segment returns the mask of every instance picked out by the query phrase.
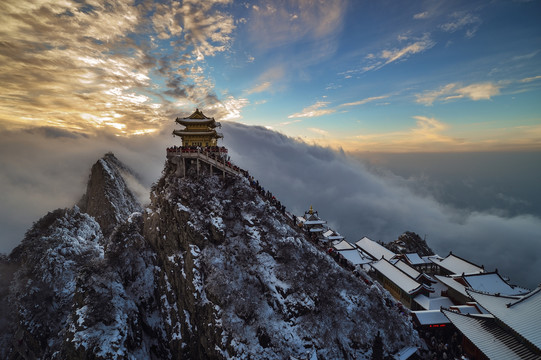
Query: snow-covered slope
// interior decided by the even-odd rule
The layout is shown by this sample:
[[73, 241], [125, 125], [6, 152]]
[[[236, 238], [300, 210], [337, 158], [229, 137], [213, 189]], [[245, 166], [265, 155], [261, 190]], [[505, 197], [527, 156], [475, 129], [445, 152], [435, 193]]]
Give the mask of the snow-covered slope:
[[383, 335], [385, 351], [391, 354], [404, 346], [414, 344], [417, 339], [407, 319], [376, 285], [369, 286], [339, 266], [326, 254], [318, 250], [296, 229], [288, 225], [285, 217], [267, 201], [263, 200], [246, 179], [231, 179], [223, 181], [216, 177], [203, 176], [198, 179], [180, 179], [174, 175], [174, 169], [170, 166], [151, 194], [152, 204], [145, 214], [145, 238], [151, 242], [157, 251], [162, 272], [158, 283], [163, 294], [162, 304], [166, 310], [167, 335], [181, 354], [194, 358], [202, 358], [202, 353], [213, 358], [263, 359], [301, 357], [314, 352], [320, 359], [363, 358], [370, 356], [371, 345], [378, 331]]
[[386, 292], [376, 285], [368, 286], [311, 244], [298, 229], [290, 226], [282, 213], [262, 198], [246, 179], [188, 175], [182, 179], [175, 176], [174, 164], [167, 164], [162, 177], [153, 188], [149, 208], [142, 209], [122, 178], [128, 171], [112, 154], [108, 154], [93, 166], [86, 194], [77, 207], [53, 211], [34, 224], [21, 244], [7, 257], [0, 258], [1, 273], [0, 284], [0, 358], [103, 359], [210, 359], [369, 358], [373, 341], [379, 331], [382, 335], [385, 353], [392, 354], [404, 346], [416, 344], [418, 339], [406, 316], [400, 312]]

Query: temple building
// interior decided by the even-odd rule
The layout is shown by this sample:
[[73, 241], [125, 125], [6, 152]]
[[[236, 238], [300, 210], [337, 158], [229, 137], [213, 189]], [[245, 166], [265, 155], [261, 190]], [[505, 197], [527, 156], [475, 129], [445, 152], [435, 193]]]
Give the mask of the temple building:
[[223, 138], [223, 135], [215, 130], [217, 127], [221, 127], [221, 124], [214, 119], [206, 116], [200, 111], [197, 108], [196, 111], [188, 117], [184, 118], [176, 118], [175, 122], [181, 125], [185, 126], [185, 128], [181, 130], [174, 130], [173, 134], [182, 137], [182, 146], [185, 147], [197, 146], [202, 147], [215, 147], [219, 138]]

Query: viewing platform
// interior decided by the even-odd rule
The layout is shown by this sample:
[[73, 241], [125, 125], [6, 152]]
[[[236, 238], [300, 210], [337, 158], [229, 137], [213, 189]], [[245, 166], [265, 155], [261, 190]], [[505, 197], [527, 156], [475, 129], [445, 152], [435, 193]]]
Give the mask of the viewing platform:
[[223, 178], [227, 174], [237, 176], [241, 175], [242, 173], [241, 169], [230, 162], [227, 156], [228, 150], [224, 147], [175, 147], [167, 148], [167, 158], [172, 162], [177, 164], [177, 175], [182, 177], [186, 176], [187, 169], [195, 165], [197, 175], [200, 175], [202, 167], [208, 168], [210, 176], [214, 176], [214, 172], [221, 172]]

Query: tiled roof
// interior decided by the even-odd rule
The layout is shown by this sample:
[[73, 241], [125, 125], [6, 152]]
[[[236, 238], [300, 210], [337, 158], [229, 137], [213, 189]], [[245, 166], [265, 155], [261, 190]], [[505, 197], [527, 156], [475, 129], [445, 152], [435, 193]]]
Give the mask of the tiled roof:
[[356, 248], [346, 241], [344, 240], [342, 241], [336, 242], [336, 244], [333, 243], [333, 247], [337, 250], [357, 250]]
[[527, 360], [540, 359], [541, 357], [533, 352], [510, 333], [507, 332], [497, 325], [495, 319], [490, 317], [459, 314], [448, 310], [442, 309], [442, 313], [451, 321], [460, 332], [470, 340], [473, 344], [491, 360], [498, 360], [521, 359]]
[[454, 305], [452, 301], [447, 297], [428, 297], [422, 294], [418, 294], [414, 299], [415, 302], [420, 305], [423, 309], [428, 310], [438, 310], [442, 307], [449, 307]]
[[480, 273], [482, 274], [464, 275], [463, 278], [469, 285], [472, 289], [483, 292], [495, 294], [499, 293], [501, 295], [523, 295], [529, 292], [529, 290], [523, 288], [511, 286], [497, 273]]
[[422, 285], [416, 281], [400, 270], [385, 259], [382, 259], [378, 261], [371, 264], [372, 267], [378, 271], [404, 291], [411, 294]]
[[447, 270], [454, 274], [464, 274], [477, 273], [484, 272], [483, 268], [476, 265], [451, 253], [448, 256], [441, 260], [438, 260], [432, 257], [431, 259], [434, 263]]
[[450, 322], [448, 318], [439, 310], [416, 311], [412, 311], [413, 316], [415, 316], [421, 325], [444, 324], [446, 324]]
[[398, 260], [394, 265], [401, 270], [410, 276], [411, 278], [416, 279], [420, 274], [420, 272], [419, 272], [401, 260]]
[[450, 288], [454, 289], [455, 290], [461, 294], [468, 297], [469, 296], [466, 291], [465, 286], [461, 284], [452, 277], [437, 275], [435, 275], [435, 278], [442, 283]]
[[416, 253], [408, 253], [410, 254], [405, 254], [405, 256], [412, 265], [416, 265], [425, 264], [425, 261]]
[[357, 249], [352, 249], [354, 250], [340, 250], [339, 252], [343, 257], [349, 261], [354, 265], [368, 264], [369, 263], [373, 261], [371, 258], [367, 258], [362, 256]]
[[395, 256], [395, 254], [381, 245], [374, 241], [373, 241], [366, 237], [364, 237], [356, 243], [357, 247], [358, 247], [366, 253], [373, 257], [376, 261], [384, 257], [389, 260]]
[[502, 296], [498, 296], [467, 290], [468, 294], [480, 305], [497, 318], [519, 334], [535, 346], [541, 350], [541, 288], [538, 288], [527, 295], [516, 297]]

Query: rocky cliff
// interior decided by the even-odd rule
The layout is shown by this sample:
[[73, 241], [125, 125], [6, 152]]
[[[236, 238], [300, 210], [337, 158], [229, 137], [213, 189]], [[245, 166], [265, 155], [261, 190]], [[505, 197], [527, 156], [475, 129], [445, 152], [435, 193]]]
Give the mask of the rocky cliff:
[[86, 194], [77, 207], [53, 211], [34, 224], [19, 247], [1, 260], [0, 303], [3, 307], [0, 334], [0, 358], [112, 359], [145, 358], [205, 359], [370, 358], [372, 344], [378, 332], [382, 335], [384, 352], [390, 355], [404, 346], [414, 345], [418, 340], [407, 318], [379, 286], [366, 284], [336, 264], [330, 257], [313, 246], [298, 229], [291, 227], [283, 213], [261, 197], [245, 178], [222, 178], [188, 173], [186, 178], [177, 178], [173, 164], [167, 163], [162, 176], [152, 189], [150, 205], [143, 210], [122, 178], [127, 169], [110, 153], [93, 166]]
[[420, 256], [425, 256], [434, 255], [433, 251], [428, 245], [424, 239], [423, 239], [417, 234], [413, 232], [406, 231], [398, 237], [398, 239], [383, 245], [387, 248], [397, 254], [417, 253]]

